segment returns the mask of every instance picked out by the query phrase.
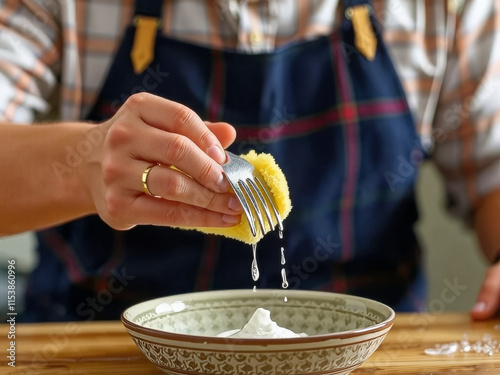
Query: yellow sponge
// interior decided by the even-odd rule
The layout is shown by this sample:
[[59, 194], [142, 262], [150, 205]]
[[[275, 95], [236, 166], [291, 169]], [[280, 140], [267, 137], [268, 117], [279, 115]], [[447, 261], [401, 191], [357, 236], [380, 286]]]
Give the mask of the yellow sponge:
[[[268, 186], [269, 186], [277, 205], [277, 208], [283, 221], [288, 215], [292, 207], [290, 198], [288, 185], [285, 176], [271, 155], [263, 153], [258, 154], [252, 150], [247, 154], [241, 156], [255, 166], [259, 170]], [[256, 238], [252, 235], [251, 230], [245, 215], [242, 213], [241, 221], [238, 225], [227, 228], [194, 228], [205, 233], [222, 235], [250, 244], [257, 243], [265, 234], [261, 233], [260, 226], [256, 223], [257, 234]], [[266, 233], [270, 230], [265, 215], [264, 218]], [[276, 221], [273, 214], [271, 214], [274, 223], [276, 226]]]

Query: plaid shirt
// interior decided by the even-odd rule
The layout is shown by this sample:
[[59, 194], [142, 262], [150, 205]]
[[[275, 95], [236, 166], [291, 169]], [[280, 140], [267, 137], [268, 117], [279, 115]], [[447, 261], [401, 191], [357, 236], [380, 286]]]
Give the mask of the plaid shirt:
[[[383, 27], [383, 34], [404, 88], [424, 145], [430, 150], [446, 181], [452, 211], [464, 217], [468, 216], [481, 196], [500, 186], [500, 31], [500, 1], [493, 0], [373, 0], [374, 12]], [[95, 100], [125, 28], [132, 20], [134, 0], [0, 0], [0, 118], [9, 122], [32, 123], [36, 112], [48, 112], [51, 106], [58, 105], [61, 120], [84, 119]], [[162, 26], [164, 34], [189, 42], [220, 48], [235, 48], [245, 53], [268, 51], [291, 41], [310, 38], [329, 33], [341, 20], [341, 0], [165, 0]], [[411, 155], [402, 155], [402, 159], [411, 162]]]

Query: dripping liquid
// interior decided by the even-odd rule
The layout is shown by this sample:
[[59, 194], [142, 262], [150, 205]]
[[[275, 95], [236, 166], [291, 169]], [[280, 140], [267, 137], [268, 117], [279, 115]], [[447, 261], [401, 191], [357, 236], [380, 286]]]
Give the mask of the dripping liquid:
[[281, 269], [282, 281], [282, 288], [284, 289], [288, 288], [289, 285], [287, 280], [285, 268], [283, 268]]
[[256, 252], [257, 248], [257, 244], [252, 244], [253, 257], [251, 269], [252, 278], [254, 282], [257, 282], [259, 278], [260, 275], [258, 266], [257, 261]]
[[[252, 244], [252, 248], [253, 258], [251, 266], [251, 272], [252, 278], [255, 283], [258, 281], [260, 274], [257, 262], [257, 244]], [[282, 267], [281, 271], [282, 283], [282, 288], [287, 289], [289, 285], [287, 280], [286, 271], [284, 267]], [[281, 258], [280, 262], [282, 266], [286, 265], [285, 250], [282, 246], [280, 250], [281, 252]], [[283, 239], [283, 230], [280, 228], [278, 234], [280, 239]], [[255, 293], [257, 289], [256, 284], [253, 285], [253, 290]], [[285, 295], [284, 302], [289, 301]], [[281, 226], [282, 228], [282, 224], [280, 222]]]
[[[287, 289], [289, 285], [287, 279], [286, 275], [286, 271], [284, 267], [281, 269], [282, 283], [282, 287], [283, 289]], [[281, 247], [281, 265], [284, 266], [285, 266], [286, 262], [285, 255], [285, 251], [284, 247]], [[283, 239], [283, 231], [284, 230], [280, 229], [278, 234], [280, 239]]]

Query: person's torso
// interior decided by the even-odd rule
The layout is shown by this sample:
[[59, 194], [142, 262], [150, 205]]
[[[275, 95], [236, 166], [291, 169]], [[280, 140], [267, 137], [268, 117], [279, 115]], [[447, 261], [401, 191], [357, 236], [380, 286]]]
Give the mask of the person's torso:
[[[147, 91], [187, 105], [206, 120], [229, 122], [237, 128], [238, 138], [230, 149], [238, 154], [252, 149], [272, 154], [287, 176], [294, 208], [285, 223], [285, 236], [282, 240], [270, 234], [259, 243], [261, 275], [258, 286], [266, 288], [280, 287], [281, 283], [280, 246], [285, 247], [290, 287], [353, 292], [395, 304], [404, 297], [410, 284], [416, 282], [419, 250], [412, 228], [417, 216], [414, 194], [414, 186], [419, 162], [423, 155], [404, 93], [374, 17], [372, 28], [377, 35], [378, 43], [374, 61], [357, 51], [353, 24], [346, 13], [328, 35], [297, 40], [259, 53], [249, 54], [233, 48], [209, 47], [158, 34], [154, 44], [154, 58], [147, 69], [138, 73], [134, 72], [130, 55], [134, 42], [135, 27], [128, 28], [89, 119], [93, 121], [104, 121], [134, 92]], [[33, 302], [43, 303], [44, 294], [52, 303], [69, 306], [68, 316], [84, 318], [88, 311], [111, 317], [125, 304], [149, 297], [195, 290], [251, 287], [249, 247], [231, 240], [166, 228], [141, 227], [125, 232], [114, 231], [95, 216], [39, 233], [41, 262], [31, 281]], [[109, 288], [119, 278], [129, 285], [113, 298], [113, 305], [101, 311], [88, 309], [89, 295], [108, 296]], [[365, 2], [359, 0], [345, 0], [345, 9]], [[52, 269], [55, 280], [44, 280], [47, 269]]]
[[[293, 41], [326, 35], [339, 25], [339, 0], [318, 0], [312, 1], [290, 0], [252, 0], [248, 1], [228, 0], [213, 1], [197, 0], [164, 0], [162, 30], [164, 34], [176, 39], [209, 47], [237, 49], [246, 53], [269, 51]], [[440, 90], [440, 83], [443, 77], [442, 60], [446, 53], [446, 30], [448, 5], [446, 0], [429, 1], [399, 0], [373, 0], [374, 12], [384, 29], [383, 36], [405, 91], [419, 133], [426, 144], [430, 139], [435, 106]], [[82, 90], [82, 115], [88, 114], [95, 100], [134, 11], [134, 5], [132, 1], [118, 0], [108, 1], [104, 4], [98, 0], [76, 0], [76, 19]], [[62, 86], [74, 87], [74, 77], [63, 78]]]

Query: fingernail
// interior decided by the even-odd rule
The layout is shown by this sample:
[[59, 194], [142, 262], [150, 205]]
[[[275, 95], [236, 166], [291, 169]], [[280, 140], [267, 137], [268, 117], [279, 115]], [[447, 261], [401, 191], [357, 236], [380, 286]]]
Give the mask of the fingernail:
[[223, 222], [229, 224], [238, 224], [240, 221], [241, 216], [239, 215], [230, 215], [224, 214], [222, 218]]
[[226, 178], [223, 173], [221, 173], [217, 182], [217, 186], [221, 192], [227, 192], [229, 189], [229, 184]]
[[235, 197], [230, 197], [228, 205], [229, 208], [234, 211], [240, 212], [242, 211], [242, 207], [238, 199], [234, 198]]
[[213, 159], [220, 164], [223, 164], [226, 160], [226, 156], [225, 154], [218, 146], [214, 145], [207, 150], [208, 157], [209, 156]]
[[475, 312], [481, 312], [485, 311], [486, 307], [486, 303], [484, 302], [477, 302], [474, 306], [472, 310]]

